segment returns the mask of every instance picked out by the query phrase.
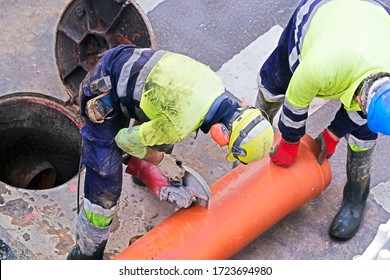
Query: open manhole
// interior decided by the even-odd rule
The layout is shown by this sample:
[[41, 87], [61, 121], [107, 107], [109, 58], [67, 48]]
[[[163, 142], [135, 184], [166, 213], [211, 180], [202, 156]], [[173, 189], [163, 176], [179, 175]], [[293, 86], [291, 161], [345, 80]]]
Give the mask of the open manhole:
[[80, 154], [81, 137], [79, 131], [81, 124], [79, 118], [60, 103], [43, 95], [30, 93], [11, 94], [0, 98], [0, 133], [1, 137], [0, 146], [0, 181], [12, 186], [27, 189], [48, 189], [64, 184], [78, 174]]
[[57, 64], [61, 80], [67, 88], [71, 95], [73, 103], [79, 103], [77, 98], [79, 85], [87, 73], [97, 62], [101, 53], [108, 49], [121, 44], [131, 44], [140, 47], [154, 47], [154, 36], [148, 20], [136, 3], [128, 0], [74, 0], [69, 3], [62, 14], [57, 27], [55, 52]]

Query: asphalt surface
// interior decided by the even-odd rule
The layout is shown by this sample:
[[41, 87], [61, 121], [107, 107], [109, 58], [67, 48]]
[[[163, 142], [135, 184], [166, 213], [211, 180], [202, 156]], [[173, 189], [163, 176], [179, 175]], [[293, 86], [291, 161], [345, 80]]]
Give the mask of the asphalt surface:
[[[386, 222], [390, 217], [389, 190], [388, 185], [390, 160], [388, 156], [389, 139], [381, 136], [376, 151], [372, 174], [371, 190], [362, 227], [354, 238], [347, 242], [341, 243], [331, 240], [327, 234], [328, 227], [339, 206], [346, 177], [345, 172], [346, 147], [345, 140], [341, 141], [334, 156], [329, 160], [332, 167], [332, 182], [323, 193], [300, 209], [290, 214], [232, 257], [237, 260], [254, 259], [351, 259], [365, 250], [375, 235], [379, 225]], [[250, 44], [276, 26], [283, 27], [299, 1], [218, 1], [193, 1], [163, 0], [146, 12], [155, 36], [155, 47], [187, 54], [209, 65], [217, 72]], [[0, 98], [26, 92], [43, 94], [65, 102], [69, 99], [69, 93], [59, 77], [55, 57], [55, 41], [56, 27], [62, 13], [69, 1], [20, 0], [16, 1], [0, 1], [0, 32], [3, 42], [0, 48]], [[29, 190], [12, 187], [0, 181], [0, 259], [64, 259], [73, 245], [76, 215], [77, 174], [68, 181], [50, 190]], [[131, 237], [145, 233], [174, 213], [175, 209], [171, 205], [157, 201], [149, 191], [133, 183], [132, 178], [124, 173], [124, 188], [117, 217], [114, 221], [113, 228], [105, 258], [110, 259], [127, 247]], [[231, 165], [225, 162], [220, 150], [212, 143], [207, 135], [198, 135], [176, 145], [174, 151], [186, 164], [199, 172], [210, 185], [230, 171]], [[314, 137], [330, 122], [338, 104], [328, 103], [313, 113], [308, 122], [308, 133]], [[154, 1], [138, 1], [141, 8]]]

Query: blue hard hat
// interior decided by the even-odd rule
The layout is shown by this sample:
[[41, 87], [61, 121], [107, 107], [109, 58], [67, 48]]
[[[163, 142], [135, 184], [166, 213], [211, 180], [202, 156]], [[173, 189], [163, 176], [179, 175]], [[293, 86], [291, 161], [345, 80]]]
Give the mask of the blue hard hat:
[[367, 122], [368, 126], [371, 131], [376, 133], [380, 133], [384, 135], [390, 135], [390, 82], [386, 82], [378, 88], [371, 100], [368, 110], [367, 115]]

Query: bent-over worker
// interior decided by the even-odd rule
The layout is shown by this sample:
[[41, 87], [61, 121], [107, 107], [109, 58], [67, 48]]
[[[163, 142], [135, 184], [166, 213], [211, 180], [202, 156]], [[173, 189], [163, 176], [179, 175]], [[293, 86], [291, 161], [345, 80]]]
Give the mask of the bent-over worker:
[[[112, 220], [115, 213], [122, 188], [122, 162], [124, 153], [130, 155], [127, 171], [151, 188], [154, 194], [160, 199], [172, 203], [177, 207], [189, 207], [192, 201], [186, 201], [186, 196], [191, 200], [190, 186], [182, 187], [185, 171], [182, 165], [171, 152], [172, 145], [189, 137], [191, 133], [200, 130], [205, 134], [213, 130], [212, 136], [221, 146], [226, 145], [228, 152], [227, 157], [229, 161], [239, 161], [246, 164], [267, 156], [271, 148], [273, 140], [273, 128], [257, 108], [241, 105], [234, 97], [226, 91], [219, 76], [207, 66], [189, 57], [168, 51], [134, 47], [129, 45], [121, 45], [106, 51], [97, 64], [87, 75], [80, 86], [81, 111], [86, 123], [81, 129], [82, 139], [82, 162], [86, 169], [83, 203], [77, 219], [76, 232], [76, 246], [68, 256], [68, 259], [101, 259], [108, 239]], [[161, 179], [160, 173], [165, 180], [165, 184], [153, 184]], [[129, 128], [131, 118], [137, 122]]]
[[301, 137], [305, 134], [306, 122], [308, 115], [309, 105], [315, 97], [327, 99], [339, 99], [341, 106], [328, 126], [315, 138], [322, 149], [318, 159], [319, 163], [333, 155], [340, 138], [346, 137], [348, 145], [347, 162], [346, 166], [347, 180], [344, 190], [341, 206], [330, 226], [329, 236], [338, 240], [346, 240], [354, 236], [360, 225], [369, 191], [371, 167], [378, 134], [390, 135], [390, 57], [387, 53], [390, 45], [390, 9], [380, 1], [338, 0], [307, 0], [301, 1], [281, 35], [277, 46], [262, 66], [258, 77], [259, 89], [256, 106], [265, 111], [271, 123], [281, 105], [282, 109], [277, 125], [283, 137], [269, 155], [275, 164], [286, 167], [292, 164], [296, 157]]

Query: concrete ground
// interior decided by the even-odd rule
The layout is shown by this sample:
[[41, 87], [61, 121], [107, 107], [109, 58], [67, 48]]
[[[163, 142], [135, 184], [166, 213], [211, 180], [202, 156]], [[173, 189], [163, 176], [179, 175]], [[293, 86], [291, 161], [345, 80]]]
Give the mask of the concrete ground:
[[[335, 242], [328, 237], [327, 230], [340, 204], [344, 185], [346, 180], [345, 169], [346, 149], [345, 140], [341, 141], [334, 156], [330, 160], [333, 178], [331, 183], [323, 193], [300, 209], [287, 216], [231, 258], [236, 260], [253, 259], [295, 259], [332, 260], [351, 259], [365, 250], [375, 235], [380, 224], [386, 223], [390, 216], [390, 176], [388, 169], [390, 162], [388, 155], [390, 139], [381, 136], [377, 146], [372, 173], [371, 192], [369, 196], [363, 223], [355, 237], [344, 243]], [[0, 1], [0, 32], [3, 42], [0, 47], [0, 96], [9, 96], [16, 93], [25, 92], [40, 93], [65, 101], [69, 98], [67, 91], [59, 78], [54, 54], [55, 30], [60, 14], [68, 2], [61, 0], [48, 1], [38, 0], [33, 2], [24, 0], [10, 2]], [[64, 259], [74, 244], [75, 225], [77, 208], [77, 195], [78, 175], [63, 184], [49, 190], [30, 190], [13, 187], [0, 181], [0, 238], [16, 251], [15, 258], [26, 259], [58, 260]], [[105, 258], [110, 259], [127, 247], [131, 238], [145, 233], [174, 213], [174, 207], [167, 203], [158, 201], [146, 188], [136, 185], [128, 174], [123, 175], [123, 192], [120, 200], [118, 214], [113, 223], [112, 232], [107, 248]], [[189, 166], [198, 171], [210, 185], [215, 182], [230, 170], [230, 164], [226, 163], [220, 149], [210, 140], [209, 136], [200, 134], [195, 140], [194, 136], [175, 146], [174, 152]], [[337, 102], [329, 102], [321, 107], [311, 115], [308, 124], [308, 134], [315, 136], [325, 127], [323, 120], [328, 119], [338, 106]], [[83, 175], [83, 170], [81, 176], [81, 187]]]

